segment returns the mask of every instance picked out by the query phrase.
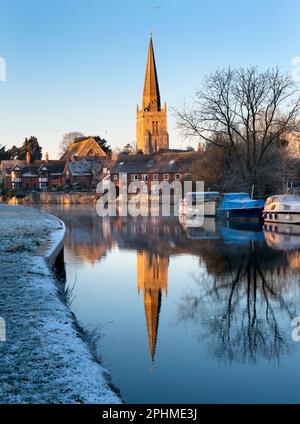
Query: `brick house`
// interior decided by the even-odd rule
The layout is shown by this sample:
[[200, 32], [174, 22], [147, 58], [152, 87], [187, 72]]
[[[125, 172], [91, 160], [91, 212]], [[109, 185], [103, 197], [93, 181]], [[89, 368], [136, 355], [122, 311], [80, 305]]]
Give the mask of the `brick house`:
[[45, 160], [37, 160], [31, 163], [28, 154], [26, 160], [14, 160], [2, 161], [0, 167], [4, 189], [13, 189], [25, 191], [28, 190], [44, 190], [61, 187], [64, 183], [64, 173], [65, 161], [55, 160], [49, 160], [47, 154]]
[[155, 188], [156, 182], [158, 187], [158, 184], [163, 181], [171, 183], [175, 181], [183, 182], [191, 179], [191, 169], [195, 161], [199, 159], [199, 152], [168, 152], [166, 153], [143, 154], [129, 155], [120, 155], [114, 166], [110, 169], [110, 178], [117, 188], [121, 187], [121, 183], [127, 183], [127, 186], [134, 181], [142, 181], [146, 183], [149, 193], [151, 188], [151, 183]]

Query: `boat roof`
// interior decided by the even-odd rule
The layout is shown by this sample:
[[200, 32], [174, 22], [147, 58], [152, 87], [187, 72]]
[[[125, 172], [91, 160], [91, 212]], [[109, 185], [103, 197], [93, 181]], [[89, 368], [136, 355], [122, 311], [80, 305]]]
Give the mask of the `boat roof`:
[[223, 193], [223, 196], [228, 196], [237, 197], [244, 196], [248, 196], [250, 197], [249, 193], [245, 192], [234, 192], [230, 193]]
[[244, 208], [263, 207], [265, 202], [262, 200], [257, 199], [259, 200], [252, 199], [248, 193], [243, 192], [239, 193], [227, 193], [223, 194], [223, 196], [221, 200], [220, 208], [218, 209], [227, 209]]
[[290, 195], [276, 195], [272, 196], [267, 199], [268, 201], [270, 200], [274, 202], [295, 202], [299, 203], [300, 201], [300, 196], [298, 195], [294, 195], [288, 194]]

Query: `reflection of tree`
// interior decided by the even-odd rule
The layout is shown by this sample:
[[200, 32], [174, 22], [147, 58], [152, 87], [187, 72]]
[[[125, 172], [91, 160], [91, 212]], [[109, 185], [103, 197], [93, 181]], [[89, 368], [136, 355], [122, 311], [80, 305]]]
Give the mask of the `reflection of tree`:
[[229, 263], [230, 271], [224, 276], [207, 277], [207, 273], [196, 279], [199, 291], [190, 293], [183, 298], [179, 308], [179, 319], [186, 322], [190, 321], [201, 325], [205, 332], [198, 337], [209, 342], [209, 349], [214, 357], [230, 362], [234, 361], [255, 362], [260, 358], [264, 358], [268, 360], [278, 359], [284, 354], [288, 353], [291, 347], [290, 340], [290, 333], [283, 330], [284, 323], [289, 330], [291, 319], [295, 316], [295, 299], [289, 295], [286, 284], [280, 285], [278, 280], [283, 276], [275, 271], [274, 266], [266, 270], [261, 265], [261, 256], [262, 250], [253, 244], [239, 250]]

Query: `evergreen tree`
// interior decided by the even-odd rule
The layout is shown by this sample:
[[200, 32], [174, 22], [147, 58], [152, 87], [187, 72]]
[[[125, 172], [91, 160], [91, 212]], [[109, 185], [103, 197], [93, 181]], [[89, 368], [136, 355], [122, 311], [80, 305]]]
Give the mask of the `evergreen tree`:
[[37, 137], [32, 136], [29, 138], [26, 137], [24, 142], [22, 146], [20, 147], [19, 152], [17, 158], [22, 160], [26, 159], [26, 155], [28, 151], [30, 154], [31, 160], [40, 160], [42, 157], [42, 147], [39, 145]]
[[111, 151], [111, 147], [108, 145], [108, 141], [106, 139], [102, 138], [98, 135], [93, 137], [97, 143], [103, 150], [105, 153], [109, 153]]

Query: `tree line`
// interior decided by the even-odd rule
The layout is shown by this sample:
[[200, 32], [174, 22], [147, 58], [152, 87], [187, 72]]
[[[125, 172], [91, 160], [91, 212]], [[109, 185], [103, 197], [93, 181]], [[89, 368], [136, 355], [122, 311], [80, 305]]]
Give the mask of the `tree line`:
[[6, 146], [0, 146], [0, 160], [14, 160], [16, 159], [21, 160], [25, 160], [27, 152], [29, 152], [32, 160], [40, 160], [42, 157], [42, 147], [40, 146], [37, 138], [33, 136], [26, 138], [20, 148], [14, 145], [10, 148], [6, 149]]

